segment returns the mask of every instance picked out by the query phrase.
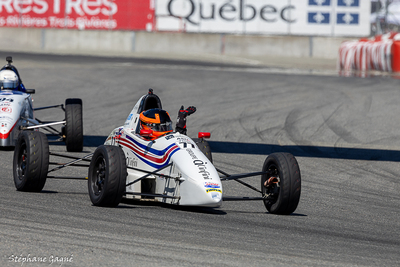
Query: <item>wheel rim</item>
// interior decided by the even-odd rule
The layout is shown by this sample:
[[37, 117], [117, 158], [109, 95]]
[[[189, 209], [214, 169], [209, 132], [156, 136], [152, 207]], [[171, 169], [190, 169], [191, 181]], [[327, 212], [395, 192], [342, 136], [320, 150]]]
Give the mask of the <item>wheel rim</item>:
[[18, 153], [18, 159], [17, 170], [18, 178], [21, 182], [23, 180], [26, 172], [27, 162], [27, 154], [26, 143], [24, 142], [22, 142]]
[[[266, 197], [265, 202], [270, 205], [274, 204], [278, 200], [280, 189], [280, 175], [278, 166], [275, 165], [275, 164], [271, 164], [267, 166], [266, 170], [269, 174], [270, 175], [265, 175], [265, 178], [262, 183], [263, 185], [262, 188], [263, 195], [267, 196]], [[277, 182], [272, 184], [268, 187], [263, 184], [265, 183], [270, 177], [275, 177], [277, 178]]]
[[96, 161], [94, 167], [91, 181], [91, 185], [93, 193], [97, 196], [100, 195], [104, 187], [105, 182], [106, 166], [105, 160], [103, 157], [99, 157]]

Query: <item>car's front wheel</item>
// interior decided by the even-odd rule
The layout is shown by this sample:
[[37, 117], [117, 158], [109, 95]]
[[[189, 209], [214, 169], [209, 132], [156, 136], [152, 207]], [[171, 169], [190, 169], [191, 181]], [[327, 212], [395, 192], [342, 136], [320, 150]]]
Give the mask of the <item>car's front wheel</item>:
[[88, 187], [89, 195], [93, 205], [98, 206], [115, 207], [120, 203], [126, 188], [126, 184], [127, 170], [125, 156], [121, 148], [116, 146], [100, 145], [95, 151], [90, 164], [88, 176]]
[[273, 153], [268, 156], [264, 163], [262, 171], [268, 173], [261, 176], [261, 186], [264, 197], [264, 205], [270, 213], [276, 214], [287, 215], [293, 213], [296, 209], [300, 200], [301, 186], [301, 180], [300, 169], [297, 161], [293, 155], [289, 153]]
[[43, 189], [46, 181], [49, 164], [49, 147], [47, 138], [44, 133], [36, 131], [22, 131], [19, 136], [14, 150], [13, 165], [13, 173], [15, 186], [18, 191], [39, 192]]

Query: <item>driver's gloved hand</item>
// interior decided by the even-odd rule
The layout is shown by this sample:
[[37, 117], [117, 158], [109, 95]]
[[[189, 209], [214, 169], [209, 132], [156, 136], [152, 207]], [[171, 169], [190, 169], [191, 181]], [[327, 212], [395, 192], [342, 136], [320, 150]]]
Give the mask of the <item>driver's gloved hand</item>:
[[[189, 107], [185, 110], [183, 111], [187, 113], [187, 117], [188, 116], [192, 114], [195, 113], [196, 109], [196, 107], [192, 106]], [[181, 112], [182, 111], [184, 107], [182, 106], [180, 111], [178, 112]]]
[[181, 106], [181, 107], [178, 113], [178, 117], [176, 127], [176, 131], [182, 134], [186, 134], [187, 131], [186, 126], [186, 117], [192, 114], [196, 111], [196, 107], [192, 106], [188, 107], [185, 111], [184, 106]]

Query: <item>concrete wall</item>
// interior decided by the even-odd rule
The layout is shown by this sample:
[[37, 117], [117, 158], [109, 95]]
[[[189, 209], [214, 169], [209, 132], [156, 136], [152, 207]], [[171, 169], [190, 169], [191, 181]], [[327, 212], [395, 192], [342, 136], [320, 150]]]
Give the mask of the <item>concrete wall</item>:
[[81, 31], [77, 30], [57, 29], [15, 28], [0, 28], [0, 50], [5, 51], [74, 54], [109, 55], [132, 56], [142, 53], [148, 53], [178, 55], [215, 55], [238, 56], [277, 56], [307, 58], [320, 58], [333, 59], [337, 57], [338, 49], [341, 42], [349, 39], [341, 38], [294, 36], [266, 36], [244, 35], [203, 34], [160, 32], [105, 31], [87, 30]]

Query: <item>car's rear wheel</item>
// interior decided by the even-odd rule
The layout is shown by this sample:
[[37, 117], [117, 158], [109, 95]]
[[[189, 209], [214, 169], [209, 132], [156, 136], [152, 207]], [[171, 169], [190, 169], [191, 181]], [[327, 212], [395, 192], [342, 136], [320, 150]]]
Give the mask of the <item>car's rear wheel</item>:
[[70, 98], [65, 100], [65, 118], [66, 122], [65, 129], [65, 140], [67, 151], [72, 152], [81, 152], [83, 149], [83, 121], [82, 100], [75, 98]]
[[109, 146], [101, 145], [95, 151], [90, 164], [88, 176], [88, 189], [91, 201], [96, 206], [114, 207], [119, 204], [125, 191], [126, 185], [127, 170], [125, 156], [121, 148], [116, 146]]
[[293, 155], [289, 153], [273, 153], [268, 156], [264, 163], [262, 171], [268, 173], [261, 176], [261, 186], [264, 197], [265, 195], [264, 205], [270, 213], [276, 214], [287, 215], [293, 213], [296, 209], [300, 200], [301, 186], [301, 178], [300, 169], [297, 161]]
[[212, 157], [212, 155], [210, 147], [208, 142], [203, 138], [193, 138], [193, 140], [196, 144], [202, 153], [208, 158], [211, 163], [213, 162]]
[[13, 173], [15, 186], [18, 191], [39, 192], [43, 189], [46, 181], [49, 163], [49, 147], [46, 135], [37, 131], [22, 131], [19, 136], [15, 147], [13, 161]]

